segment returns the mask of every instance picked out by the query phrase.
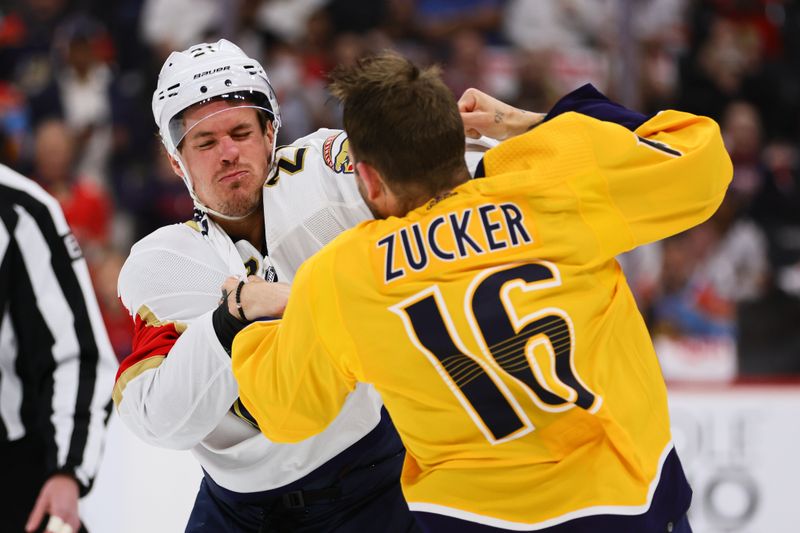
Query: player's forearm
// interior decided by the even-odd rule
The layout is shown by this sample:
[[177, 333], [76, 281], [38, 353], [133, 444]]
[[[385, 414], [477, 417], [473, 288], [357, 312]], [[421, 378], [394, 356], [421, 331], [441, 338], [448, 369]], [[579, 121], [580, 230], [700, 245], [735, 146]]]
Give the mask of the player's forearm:
[[124, 389], [114, 394], [118, 411], [123, 422], [140, 438], [157, 446], [176, 449], [187, 449], [197, 444], [218, 425], [238, 395], [238, 389], [232, 374], [229, 357], [217, 339], [211, 323], [211, 312], [192, 323], [181, 335], [165, 356], [155, 355], [152, 363], [143, 365], [141, 372], [132, 367], [135, 375], [121, 374], [118, 381], [125, 380]]
[[469, 88], [457, 102], [467, 136], [473, 138], [477, 138], [483, 135], [500, 140], [507, 139], [526, 132], [541, 122], [545, 118], [544, 114], [520, 109], [507, 104], [476, 89]]

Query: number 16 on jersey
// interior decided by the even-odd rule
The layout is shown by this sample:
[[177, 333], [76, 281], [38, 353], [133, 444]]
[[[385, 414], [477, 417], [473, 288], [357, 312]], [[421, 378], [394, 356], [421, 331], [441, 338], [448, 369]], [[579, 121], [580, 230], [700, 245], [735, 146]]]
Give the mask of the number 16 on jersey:
[[[484, 270], [473, 279], [464, 297], [464, 309], [473, 334], [485, 357], [472, 355], [459, 337], [441, 291], [437, 285], [428, 288], [389, 309], [401, 317], [411, 341], [428, 359], [490, 443], [497, 444], [516, 439], [536, 429], [500, 376], [504, 374], [516, 380], [539, 409], [551, 412], [565, 411], [576, 406], [595, 414], [603, 401], [582, 382], [574, 367], [574, 333], [571, 319], [564, 310], [550, 307], [520, 317], [511, 301], [510, 292], [518, 289], [525, 293], [561, 286], [560, 273], [554, 264], [542, 261], [507, 265]], [[540, 345], [548, 352], [550, 362], [545, 369], [538, 363], [532, 352]]]

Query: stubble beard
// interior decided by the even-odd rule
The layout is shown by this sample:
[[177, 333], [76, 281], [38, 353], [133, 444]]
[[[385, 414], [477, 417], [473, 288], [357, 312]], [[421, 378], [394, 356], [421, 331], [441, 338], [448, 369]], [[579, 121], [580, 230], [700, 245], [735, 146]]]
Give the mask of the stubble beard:
[[260, 207], [262, 199], [261, 192], [261, 187], [249, 194], [245, 194], [241, 185], [236, 185], [227, 192], [229, 196], [234, 196], [222, 200], [216, 210], [223, 214], [233, 217], [244, 217], [250, 215]]

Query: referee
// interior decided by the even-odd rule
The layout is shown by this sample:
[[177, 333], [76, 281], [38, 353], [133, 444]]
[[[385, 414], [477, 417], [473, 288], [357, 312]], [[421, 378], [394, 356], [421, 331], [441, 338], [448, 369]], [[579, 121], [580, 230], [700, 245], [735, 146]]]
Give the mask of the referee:
[[72, 533], [82, 529], [78, 513], [78, 498], [88, 492], [100, 459], [106, 422], [110, 411], [110, 393], [116, 367], [116, 361], [94, 295], [86, 263], [56, 200], [35, 183], [0, 164], [0, 470], [4, 492], [0, 529], [5, 532], [44, 531], [51, 533]]

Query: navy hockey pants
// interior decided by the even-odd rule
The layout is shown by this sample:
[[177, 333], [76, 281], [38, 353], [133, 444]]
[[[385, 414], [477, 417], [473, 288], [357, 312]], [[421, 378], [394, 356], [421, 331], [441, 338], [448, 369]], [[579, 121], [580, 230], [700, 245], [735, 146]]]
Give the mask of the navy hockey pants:
[[200, 489], [186, 529], [187, 533], [221, 533], [346, 532], [361, 533], [371, 531], [394, 533], [418, 531], [413, 515], [409, 511], [400, 489], [399, 478], [405, 453], [398, 435], [384, 410], [380, 423], [368, 434], [349, 448], [307, 476], [285, 487], [257, 493], [237, 493], [219, 486], [206, 474], [202, 480]]

